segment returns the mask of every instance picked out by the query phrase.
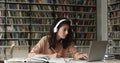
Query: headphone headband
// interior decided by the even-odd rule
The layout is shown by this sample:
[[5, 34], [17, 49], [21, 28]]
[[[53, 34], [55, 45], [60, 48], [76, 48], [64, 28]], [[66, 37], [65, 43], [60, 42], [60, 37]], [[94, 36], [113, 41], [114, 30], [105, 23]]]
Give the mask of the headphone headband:
[[66, 19], [61, 19], [56, 25], [53, 30], [54, 34], [55, 33], [57, 32], [57, 28], [61, 22], [62, 23], [64, 21], [66, 21]]

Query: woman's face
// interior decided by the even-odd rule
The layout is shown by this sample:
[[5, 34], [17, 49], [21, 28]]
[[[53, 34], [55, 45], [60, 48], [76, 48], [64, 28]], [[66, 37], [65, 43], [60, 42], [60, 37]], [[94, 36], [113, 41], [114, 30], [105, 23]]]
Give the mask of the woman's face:
[[63, 24], [59, 29], [57, 33], [57, 38], [60, 39], [65, 39], [68, 33], [69, 27], [67, 24]]

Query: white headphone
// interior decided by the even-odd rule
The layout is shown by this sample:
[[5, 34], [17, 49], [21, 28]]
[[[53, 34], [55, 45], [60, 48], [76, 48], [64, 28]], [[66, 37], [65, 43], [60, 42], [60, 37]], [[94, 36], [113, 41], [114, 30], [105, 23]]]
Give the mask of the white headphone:
[[66, 21], [66, 19], [61, 19], [56, 25], [53, 30], [54, 33], [56, 33], [58, 29], [57, 28], [61, 22], [62, 23], [64, 21]]

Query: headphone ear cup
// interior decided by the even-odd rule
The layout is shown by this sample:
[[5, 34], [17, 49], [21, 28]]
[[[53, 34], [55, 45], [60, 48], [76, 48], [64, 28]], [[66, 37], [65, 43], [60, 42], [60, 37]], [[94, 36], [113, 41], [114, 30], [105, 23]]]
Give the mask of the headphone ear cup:
[[54, 28], [54, 31], [52, 32], [56, 33], [57, 32], [57, 28]]
[[61, 22], [66, 21], [66, 19], [61, 19], [55, 26], [53, 30], [54, 34], [55, 33], [57, 32], [57, 28]]

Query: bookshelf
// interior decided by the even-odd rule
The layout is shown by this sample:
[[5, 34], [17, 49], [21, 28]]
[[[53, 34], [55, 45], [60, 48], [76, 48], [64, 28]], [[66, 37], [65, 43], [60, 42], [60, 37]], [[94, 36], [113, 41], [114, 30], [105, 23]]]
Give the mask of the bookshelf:
[[5, 30], [5, 25], [4, 27], [5, 23], [5, 6], [4, 1], [1, 1], [0, 4], [0, 39], [2, 39], [0, 40], [0, 44], [4, 44], [6, 43], [2, 43], [2, 41], [1, 40], [4, 40], [3, 39], [3, 37], [5, 33], [4, 34]]
[[75, 29], [76, 27], [75, 31], [75, 35], [76, 45], [78, 46], [76, 46], [79, 50], [80, 51], [84, 53], [88, 53], [90, 43], [93, 41], [97, 40], [97, 12], [96, 7], [97, 5], [96, 4], [97, 0], [76, 0], [76, 14], [75, 21], [76, 19], [75, 24]]
[[95, 40], [97, 40], [97, 18], [96, 1], [98, 0], [0, 0], [0, 39], [0, 46], [11, 46], [9, 45], [14, 44], [17, 46], [29, 46], [30, 44], [30, 47], [34, 46], [40, 39], [42, 36], [47, 34], [49, 30], [49, 27], [52, 23], [55, 18], [62, 17], [66, 17], [70, 19], [72, 23], [71, 23], [73, 28], [74, 34], [74, 36], [76, 43], [75, 42], [77, 48], [81, 51], [81, 48], [86, 48], [87, 51], [91, 42]]
[[6, 28], [6, 39], [7, 43], [15, 44], [17, 46], [24, 46], [28, 45], [29, 40], [30, 36], [28, 35], [30, 35], [29, 31], [31, 31], [29, 29], [30, 25], [28, 24], [30, 24], [29, 20], [30, 22], [29, 15], [29, 10], [30, 12], [29, 7], [29, 2], [27, 0], [23, 1], [22, 0], [20, 1], [10, 0], [6, 0], [5, 2], [6, 8], [7, 9], [5, 9], [7, 14], [6, 15], [6, 26], [5, 24]]
[[52, 23], [54, 18], [53, 17], [53, 8], [54, 4], [52, 0], [48, 1], [49, 0], [38, 0], [34, 1], [34, 0], [33, 1], [31, 0], [30, 3], [30, 11], [31, 15], [30, 13], [30, 19], [31, 23], [30, 24], [31, 26], [30, 31], [31, 37], [30, 38], [31, 42], [29, 43], [31, 46], [32, 48], [40, 39], [41, 38], [45, 35], [47, 35], [49, 31], [49, 29]]
[[95, 40], [97, 40], [97, 17], [96, 2], [98, 0], [68, 0], [70, 1], [66, 0], [64, 1], [56, 0], [55, 2], [54, 0], [53, 12], [54, 12], [53, 16], [54, 18], [61, 17], [66, 17], [70, 19], [71, 20], [74, 34], [74, 38], [75, 38], [76, 45], [75, 47], [80, 51], [83, 53], [86, 52], [84, 53], [88, 53], [90, 43]]
[[120, 36], [120, 24], [119, 26], [120, 22], [120, 1], [116, 0], [108, 0], [108, 40], [110, 40], [111, 46], [109, 47], [111, 47], [109, 52], [111, 52], [109, 53], [115, 55], [120, 54], [120, 38], [119, 40]]
[[28, 46], [30, 32], [29, 34], [29, 28], [28, 28], [30, 23], [29, 22], [29, 13], [28, 15], [29, 10], [29, 6], [28, 1], [24, 0], [26, 1], [7, 0], [0, 0], [0, 48], [4, 50], [1, 50], [0, 51], [1, 52], [3, 51], [3, 54], [4, 56], [0, 58], [1, 59], [7, 59], [12, 57], [8, 57], [12, 55], [10, 53], [11, 47], [13, 44], [17, 46], [20, 46], [24, 48], [23, 46]]

